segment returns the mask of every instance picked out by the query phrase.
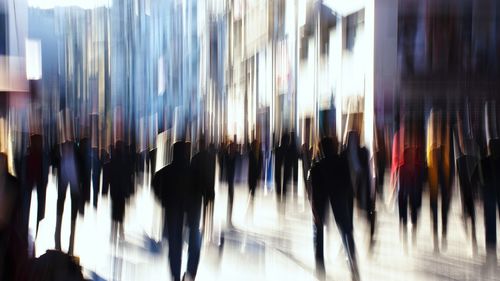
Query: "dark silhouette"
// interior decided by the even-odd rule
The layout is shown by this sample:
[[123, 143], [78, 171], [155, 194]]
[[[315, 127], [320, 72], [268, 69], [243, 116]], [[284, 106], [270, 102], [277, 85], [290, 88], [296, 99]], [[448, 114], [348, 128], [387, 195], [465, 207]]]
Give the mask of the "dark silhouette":
[[80, 192], [79, 192], [78, 169], [76, 160], [77, 158], [77, 146], [73, 141], [69, 140], [62, 143], [56, 148], [59, 152], [57, 154], [59, 158], [56, 160], [58, 164], [58, 186], [57, 209], [55, 240], [55, 248], [61, 251], [61, 233], [62, 217], [64, 209], [64, 203], [66, 196], [66, 192], [69, 184], [71, 200], [71, 226], [70, 239], [68, 253], [72, 255], [74, 247], [74, 240], [77, 214], [79, 205]]
[[275, 189], [277, 193], [278, 204], [281, 205], [285, 202], [286, 196], [286, 185], [281, 182], [286, 180], [285, 179], [283, 175], [284, 171], [282, 172], [285, 160], [286, 152], [289, 142], [289, 138], [288, 134], [284, 133], [281, 139], [281, 143], [276, 145], [274, 153], [275, 155], [275, 172], [274, 170], [275, 178]]
[[71, 256], [61, 252], [52, 250], [48, 250], [47, 252], [32, 262], [31, 271], [29, 281], [84, 281], [81, 267]]
[[285, 150], [285, 154], [283, 168], [283, 190], [288, 190], [288, 184], [293, 181], [293, 195], [296, 199], [298, 190], [297, 188], [298, 172], [298, 163], [299, 153], [298, 148], [296, 142], [296, 137], [294, 132], [291, 132], [289, 138], [289, 142]]
[[127, 147], [123, 141], [117, 141], [112, 151], [110, 166], [111, 169], [110, 186], [109, 190], [111, 199], [112, 233], [114, 239], [117, 235], [123, 239], [124, 234], [123, 223], [125, 212], [126, 199], [128, 195], [131, 176], [129, 172], [128, 153]]
[[483, 203], [485, 230], [485, 236], [487, 260], [487, 264], [495, 266], [497, 259], [497, 243], [496, 208], [500, 212], [500, 176], [498, 171], [500, 171], [500, 143], [499, 132], [497, 128], [497, 115], [495, 107], [495, 101], [491, 100], [485, 104], [486, 109], [484, 123], [485, 132], [484, 140], [481, 144], [482, 146], [480, 168], [480, 176], [483, 195]]
[[91, 166], [92, 178], [93, 200], [93, 206], [96, 210], [98, 203], [98, 199], [100, 191], [100, 177], [103, 164], [103, 160], [101, 155], [100, 157], [99, 147], [92, 147], [91, 150]]
[[248, 151], [248, 182], [250, 198], [249, 199], [249, 204], [247, 212], [248, 216], [253, 219], [254, 202], [255, 192], [257, 188], [259, 180], [260, 180], [263, 167], [263, 154], [261, 149], [260, 144], [257, 140], [253, 140]]
[[85, 204], [90, 201], [91, 178], [92, 166], [91, 143], [89, 138], [85, 134], [85, 136], [81, 138], [78, 144], [78, 158], [79, 178], [80, 194], [79, 211], [83, 216], [85, 209]]
[[215, 192], [214, 190], [215, 180], [215, 152], [212, 144], [209, 149], [206, 148], [205, 139], [201, 138], [199, 141], [199, 151], [193, 158], [191, 162], [191, 166], [193, 174], [194, 183], [196, 186], [196, 190], [202, 191], [203, 199], [203, 230], [204, 236], [211, 240], [211, 236], [213, 225], [213, 216]]
[[233, 203], [234, 197], [234, 185], [236, 165], [237, 153], [236, 134], [233, 141], [229, 143], [226, 152], [224, 159], [226, 179], [228, 186], [228, 194], [227, 225], [230, 227], [233, 227], [232, 220]]
[[430, 203], [432, 218], [432, 226], [434, 246], [435, 252], [439, 251], [438, 238], [438, 194], [441, 194], [442, 241], [442, 248], [447, 249], [447, 236], [448, 214], [450, 205], [453, 173], [452, 175], [453, 156], [451, 131], [447, 117], [439, 111], [433, 110], [430, 115], [427, 136], [428, 136], [427, 151], [427, 171], [430, 195]]
[[187, 271], [187, 275], [194, 279], [196, 275], [200, 256], [200, 237], [199, 224], [201, 211], [202, 195], [202, 191], [199, 186], [193, 180], [193, 173], [189, 161], [189, 144], [185, 142], [176, 142], [173, 147], [173, 160], [171, 164], [159, 170], [155, 175], [153, 179], [153, 187], [155, 194], [162, 204], [165, 211], [165, 220], [168, 234], [169, 254], [169, 261], [172, 278], [174, 281], [180, 280], [181, 272], [182, 247], [183, 243], [182, 237], [184, 220], [184, 216], [186, 213], [189, 230], [189, 241]]
[[418, 131], [416, 122], [409, 119], [407, 119], [404, 126], [399, 128], [394, 137], [393, 146], [391, 176], [391, 180], [394, 190], [397, 190], [398, 194], [399, 217], [403, 242], [405, 250], [407, 246], [407, 236], [408, 206], [410, 209], [410, 213], [412, 225], [412, 234], [413, 244], [416, 244], [417, 225], [419, 212], [421, 205], [424, 171], [425, 167], [424, 160], [424, 153], [422, 147], [421, 135]]
[[324, 138], [320, 145], [323, 157], [313, 164], [310, 172], [312, 192], [312, 207], [314, 223], [314, 243], [315, 251], [316, 271], [320, 278], [323, 278], [325, 273], [323, 248], [325, 216], [328, 203], [331, 204], [332, 209], [348, 258], [353, 280], [359, 280], [359, 275], [356, 258], [355, 248], [355, 244], [353, 236], [353, 193], [351, 181], [349, 173], [347, 157], [345, 153], [337, 155], [337, 142], [329, 138]]
[[22, 208], [22, 200], [20, 189], [20, 184], [18, 180], [8, 172], [7, 161], [7, 155], [0, 153], [0, 245], [0, 280], [27, 280], [28, 258], [28, 246], [23, 228], [24, 223], [21, 216]]
[[369, 153], [366, 147], [360, 147], [360, 138], [359, 133], [355, 131], [348, 132], [348, 134], [346, 151], [345, 152], [347, 156], [352, 185], [357, 199], [358, 206], [363, 213], [370, 227], [370, 246], [373, 246], [375, 229], [375, 221], [376, 217], [375, 208], [375, 193], [371, 186], [370, 176]]
[[250, 149], [248, 155], [248, 179], [249, 191], [252, 198], [254, 197], [256, 188], [261, 175], [263, 163], [263, 159], [262, 152], [260, 148], [260, 144], [254, 139], [251, 144]]
[[31, 192], [33, 187], [36, 187], [37, 193], [37, 217], [36, 234], [37, 236], [40, 221], [45, 218], [46, 195], [46, 191], [48, 182], [49, 166], [49, 158], [43, 149], [43, 140], [41, 135], [35, 134], [30, 137], [31, 142], [26, 159], [26, 183], [28, 191], [27, 195], [28, 205], [31, 200]]

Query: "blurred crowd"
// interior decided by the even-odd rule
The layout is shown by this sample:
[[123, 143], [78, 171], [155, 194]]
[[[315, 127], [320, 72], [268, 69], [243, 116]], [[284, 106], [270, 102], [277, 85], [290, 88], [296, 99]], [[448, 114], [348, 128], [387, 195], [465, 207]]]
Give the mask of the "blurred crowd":
[[[275, 143], [269, 156], [257, 137], [247, 143], [239, 144], [236, 136], [218, 144], [211, 142], [202, 134], [192, 144], [183, 133], [171, 144], [171, 159], [162, 167], [156, 167], [156, 149], [139, 152], [133, 143], [120, 138], [107, 149], [98, 149], [90, 125], [75, 137], [70, 110], [61, 111], [58, 126], [60, 134], [57, 143], [50, 145], [41, 134], [31, 134], [25, 148], [16, 150], [14, 157], [14, 173], [10, 173], [6, 154], [0, 156], [0, 187], [0, 275], [3, 280], [82, 280], [77, 259], [73, 255], [77, 214], [83, 215], [87, 202], [97, 209], [99, 194], [110, 196], [111, 202], [112, 230], [111, 242], [124, 238], [124, 219], [128, 200], [136, 193], [137, 178], [152, 170], [150, 182], [156, 198], [165, 211], [163, 231], [163, 238], [168, 241], [168, 259], [173, 280], [192, 280], [196, 277], [202, 243], [210, 243], [212, 238], [216, 180], [226, 182], [228, 197], [226, 225], [228, 229], [234, 228], [232, 223], [235, 180], [238, 175], [238, 162], [247, 159], [246, 176], [250, 198], [250, 216], [253, 212], [255, 191], [263, 188], [269, 169], [273, 178], [277, 210], [281, 217], [285, 214], [285, 206], [290, 193], [296, 195], [297, 181], [302, 177], [313, 215], [314, 247], [317, 276], [324, 278], [325, 271], [323, 247], [325, 215], [330, 205], [346, 252], [353, 280], [360, 280], [353, 231], [353, 213], [355, 209], [366, 221], [369, 230], [370, 248], [376, 243], [377, 205], [397, 204], [399, 212], [400, 234], [405, 250], [418, 242], [416, 236], [423, 196], [429, 196], [434, 252], [446, 251], [450, 204], [456, 185], [462, 205], [464, 225], [469, 233], [473, 253], [477, 253], [477, 204], [482, 206], [484, 219], [487, 262], [496, 265], [496, 214], [500, 201], [500, 181], [497, 174], [500, 169], [499, 113], [494, 99], [476, 104], [467, 100], [455, 106], [438, 104], [426, 108], [413, 104], [397, 107], [393, 133], [389, 134], [386, 126], [375, 126], [373, 146], [363, 145], [362, 132], [353, 125], [340, 139], [334, 134], [321, 133], [312, 141], [299, 144], [299, 139], [294, 132], [281, 131], [280, 141]], [[34, 188], [37, 192], [36, 226], [35, 239], [40, 221], [47, 215], [57, 217], [54, 233], [54, 251], [50, 251], [38, 258], [34, 258], [36, 249], [30, 247], [29, 222], [31, 193]], [[67, 256], [61, 251], [61, 229], [65, 198], [68, 188], [71, 202], [71, 229]], [[50, 170], [57, 178], [57, 214], [45, 214], [46, 193]], [[188, 229], [188, 259], [186, 272], [182, 275], [181, 264], [184, 229]], [[41, 268], [52, 268], [54, 275]], [[389, 181], [383, 180], [386, 173], [390, 175]], [[298, 175], [301, 162], [303, 175]]]

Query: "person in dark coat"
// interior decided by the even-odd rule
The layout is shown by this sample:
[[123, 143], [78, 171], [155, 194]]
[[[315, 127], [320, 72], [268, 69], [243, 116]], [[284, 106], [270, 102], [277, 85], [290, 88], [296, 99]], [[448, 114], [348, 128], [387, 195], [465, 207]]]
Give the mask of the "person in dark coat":
[[189, 144], [182, 141], [174, 144], [173, 149], [173, 160], [171, 164], [159, 170], [153, 178], [153, 187], [155, 194], [161, 203], [165, 211], [165, 219], [168, 236], [169, 254], [169, 262], [172, 279], [175, 281], [181, 280], [182, 249], [183, 241], [182, 237], [184, 222], [184, 215], [186, 215], [189, 231], [189, 246], [188, 251], [187, 274], [190, 278], [194, 279], [196, 275], [200, 256], [200, 237], [199, 224], [201, 211], [202, 195], [201, 187], [193, 181], [194, 177], [189, 161]]
[[253, 218], [253, 212], [255, 192], [257, 188], [259, 180], [260, 180], [263, 166], [263, 154], [261, 149], [260, 144], [257, 140], [253, 140], [250, 146], [248, 153], [248, 178], [249, 192], [250, 196], [248, 210], [248, 215]]
[[397, 192], [399, 216], [402, 239], [405, 250], [407, 249], [408, 225], [408, 209], [410, 209], [410, 216], [412, 228], [412, 238], [413, 244], [416, 244], [416, 238], [419, 214], [421, 206], [425, 167], [425, 153], [423, 149], [423, 139], [421, 130], [419, 129], [418, 120], [412, 120], [407, 116], [404, 123], [394, 135], [392, 158], [391, 179], [391, 183], [393, 190]]
[[109, 189], [111, 201], [112, 231], [113, 237], [119, 236], [123, 238], [124, 233], [123, 224], [125, 213], [126, 198], [127, 198], [130, 176], [128, 172], [128, 150], [126, 144], [122, 141], [117, 141], [111, 154], [110, 189]]
[[80, 195], [81, 193], [79, 209], [80, 214], [84, 215], [85, 206], [90, 200], [91, 177], [92, 167], [91, 145], [91, 141], [85, 133], [84, 135], [80, 140], [78, 144], [78, 157], [79, 177]]
[[108, 195], [110, 184], [111, 186], [112, 168], [111, 157], [110, 152], [113, 151], [113, 147], [111, 146], [110, 145], [109, 150], [103, 149], [101, 149], [100, 154], [102, 165], [102, 192], [103, 196]]
[[281, 178], [283, 174], [282, 172], [284, 164], [286, 152], [289, 142], [289, 138], [288, 134], [284, 133], [281, 139], [281, 143], [276, 145], [275, 150], [275, 167], [274, 165], [275, 171], [274, 170], [275, 178], [275, 189], [277, 193], [278, 204], [280, 205], [285, 202], [286, 196], [286, 185], [281, 183], [286, 179]]
[[199, 141], [199, 152], [195, 155], [191, 161], [191, 167], [193, 174], [194, 183], [196, 186], [196, 190], [201, 190], [203, 197], [203, 228], [204, 236], [210, 240], [213, 224], [213, 216], [215, 192], [214, 188], [215, 182], [215, 149], [212, 144], [208, 150], [206, 147], [205, 140], [202, 136]]
[[282, 183], [284, 191], [288, 190], [288, 186], [292, 181], [293, 185], [293, 195], [296, 199], [298, 190], [297, 186], [298, 172], [297, 173], [298, 167], [298, 160], [299, 154], [298, 149], [296, 143], [296, 137], [294, 132], [291, 131], [288, 144], [285, 149], [285, 153], [283, 167], [283, 183]]
[[42, 144], [43, 140], [41, 135], [35, 134], [30, 137], [31, 143], [30, 147], [28, 149], [28, 153], [26, 163], [27, 163], [25, 175], [26, 175], [26, 183], [28, 190], [28, 198], [26, 198], [30, 203], [31, 199], [31, 191], [33, 187], [36, 187], [37, 193], [37, 216], [36, 235], [38, 234], [39, 224], [41, 220], [45, 218], [46, 195], [46, 191], [48, 182], [49, 166], [49, 156], [44, 152]]
[[496, 111], [496, 100], [490, 100], [485, 103], [485, 115], [483, 120], [485, 129], [481, 144], [480, 175], [480, 179], [483, 196], [483, 206], [485, 231], [486, 257], [487, 265], [496, 266], [497, 260], [497, 227], [496, 223], [497, 219], [496, 211], [500, 212], [500, 176], [498, 171], [500, 171], [500, 132], [498, 129], [498, 115]]
[[348, 161], [351, 180], [358, 204], [358, 208], [363, 212], [370, 228], [370, 247], [373, 247], [375, 228], [375, 191], [372, 187], [370, 177], [369, 151], [364, 147], [360, 147], [360, 138], [359, 133], [355, 131], [352, 131], [348, 133], [346, 152]]
[[94, 209], [97, 209], [99, 193], [100, 193], [100, 177], [103, 164], [103, 160], [100, 156], [99, 149], [98, 147], [92, 147], [91, 150], [91, 168], [92, 178], [93, 200], [93, 205]]
[[237, 153], [236, 134], [233, 141], [229, 143], [224, 159], [226, 179], [228, 186], [228, 194], [227, 225], [232, 228], [232, 213], [233, 209], [234, 191], [234, 185], [236, 165]]
[[263, 163], [263, 157], [262, 152], [260, 148], [260, 145], [257, 140], [253, 140], [248, 154], [248, 178], [249, 190], [251, 198], [253, 199], [257, 185], [261, 175]]
[[347, 254], [352, 275], [353, 280], [359, 280], [359, 275], [355, 250], [355, 244], [353, 234], [353, 199], [354, 195], [350, 178], [347, 157], [345, 153], [338, 155], [337, 152], [338, 143], [330, 138], [324, 138], [321, 142], [320, 147], [323, 155], [321, 159], [313, 164], [310, 172], [312, 208], [314, 223], [314, 239], [316, 270], [317, 275], [322, 278], [325, 273], [323, 247], [325, 216], [328, 204], [331, 204], [334, 217], [341, 235], [345, 250]]
[[73, 137], [73, 133], [72, 114], [68, 109], [61, 111], [59, 122], [59, 131], [60, 143], [56, 146], [54, 155], [56, 159], [54, 160], [57, 165], [58, 194], [57, 201], [57, 211], [55, 235], [55, 247], [57, 250], [61, 250], [61, 233], [62, 219], [67, 188], [70, 187], [71, 205], [71, 224], [70, 239], [68, 252], [71, 256], [73, 253], [76, 223], [77, 214], [80, 200], [79, 177], [79, 170], [77, 164], [78, 149]]
[[312, 163], [312, 146], [311, 148], [308, 142], [307, 142], [302, 145], [300, 156], [302, 161], [303, 177], [305, 187], [307, 195], [310, 200], [311, 191], [310, 180], [309, 182], [308, 176]]
[[29, 269], [28, 256], [28, 246], [25, 236], [22, 216], [22, 200], [19, 180], [13, 176], [8, 172], [7, 159], [7, 155], [0, 152], [0, 280], [27, 280], [27, 269]]

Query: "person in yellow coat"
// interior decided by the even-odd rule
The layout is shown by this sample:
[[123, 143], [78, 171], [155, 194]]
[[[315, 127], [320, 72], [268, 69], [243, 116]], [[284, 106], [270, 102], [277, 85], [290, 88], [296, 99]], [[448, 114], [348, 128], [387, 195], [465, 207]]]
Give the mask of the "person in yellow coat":
[[446, 240], [448, 217], [451, 195], [451, 191], [452, 173], [450, 157], [452, 152], [451, 145], [450, 122], [449, 115], [439, 110], [432, 109], [428, 120], [427, 135], [426, 156], [428, 172], [428, 179], [432, 220], [432, 225], [434, 248], [435, 252], [439, 251], [438, 224], [438, 197], [441, 192], [441, 208], [442, 230], [442, 246], [445, 250], [447, 246]]

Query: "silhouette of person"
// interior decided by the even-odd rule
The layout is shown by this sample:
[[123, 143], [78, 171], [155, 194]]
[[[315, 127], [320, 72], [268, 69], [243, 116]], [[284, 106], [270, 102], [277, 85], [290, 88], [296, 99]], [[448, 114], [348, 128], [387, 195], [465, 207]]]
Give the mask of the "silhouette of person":
[[500, 213], [500, 201], [498, 200], [500, 191], [500, 176], [497, 174], [500, 169], [500, 134], [497, 125], [497, 121], [498, 117], [496, 111], [494, 99], [485, 103], [484, 124], [485, 132], [484, 140], [482, 143], [482, 150], [480, 166], [480, 177], [483, 194], [483, 205], [485, 228], [485, 235], [487, 262], [490, 265], [496, 265], [497, 257], [497, 236], [496, 215], [497, 203]]
[[123, 219], [124, 221], [126, 200], [128, 192], [128, 187], [130, 184], [130, 175], [128, 169], [128, 151], [127, 147], [123, 141], [120, 140], [116, 142], [112, 151], [110, 167], [111, 168], [110, 187], [109, 191], [111, 200], [112, 232], [113, 238], [118, 237], [124, 238]]
[[425, 164], [423, 159], [424, 155], [422, 148], [421, 137], [416, 120], [406, 117], [404, 124], [395, 134], [393, 144], [393, 156], [391, 172], [393, 186], [396, 186], [396, 181], [399, 182], [397, 190], [398, 196], [399, 218], [402, 231], [404, 247], [406, 248], [407, 244], [407, 236], [408, 206], [410, 209], [410, 214], [412, 225], [412, 234], [413, 244], [416, 244], [417, 225], [419, 212], [421, 205], [423, 179]]
[[[470, 220], [471, 237], [474, 255], [477, 253], [476, 220], [475, 211], [475, 200], [477, 195], [479, 180], [478, 173], [479, 163], [477, 155], [474, 154], [476, 144], [475, 146], [473, 139], [469, 139], [461, 132], [459, 132], [457, 139], [462, 139], [460, 141], [456, 141], [456, 163], [459, 187], [461, 193], [463, 216], [464, 214], [464, 222], [467, 229], [468, 225], [467, 220]], [[458, 132], [463, 130], [459, 129]], [[463, 145], [458, 144], [461, 142]]]
[[257, 140], [253, 140], [251, 144], [248, 156], [248, 179], [249, 191], [252, 199], [253, 199], [261, 173], [263, 164], [263, 159], [262, 152], [260, 148], [260, 145]]
[[161, 169], [153, 176], [153, 187], [155, 194], [161, 203], [165, 211], [165, 219], [168, 236], [169, 253], [168, 254], [171, 274], [174, 281], [181, 280], [182, 247], [183, 241], [182, 237], [184, 220], [184, 216], [186, 213], [189, 230], [189, 241], [187, 271], [187, 275], [193, 279], [196, 275], [199, 261], [200, 249], [200, 240], [199, 223], [201, 210], [202, 192], [199, 185], [193, 182], [193, 174], [189, 160], [189, 144], [182, 141], [173, 144], [173, 159], [172, 163]]
[[451, 197], [451, 184], [453, 176], [451, 166], [453, 165], [452, 156], [453, 151], [451, 145], [452, 140], [448, 118], [439, 110], [433, 109], [430, 115], [427, 136], [427, 157], [428, 179], [430, 194], [430, 202], [432, 217], [432, 226], [434, 246], [434, 251], [439, 251], [438, 238], [438, 194], [441, 193], [442, 242], [442, 248], [447, 249], [447, 233], [448, 215]]
[[91, 175], [93, 194], [93, 206], [95, 210], [97, 207], [100, 190], [100, 177], [103, 164], [103, 160], [101, 155], [99, 147], [99, 132], [98, 115], [91, 115], [91, 144], [90, 157], [91, 171], [92, 177]]
[[28, 247], [23, 228], [24, 223], [21, 217], [22, 209], [22, 202], [20, 184], [18, 180], [8, 172], [7, 159], [7, 155], [0, 152], [0, 280], [28, 280], [27, 272], [28, 266]]
[[199, 152], [195, 155], [191, 161], [191, 166], [193, 174], [194, 184], [196, 185], [196, 189], [201, 191], [203, 196], [203, 231], [205, 236], [210, 240], [213, 223], [213, 213], [215, 193], [214, 187], [215, 183], [215, 153], [213, 145], [207, 150], [204, 137], [201, 137], [199, 141]]
[[297, 195], [297, 181], [298, 159], [299, 155], [297, 146], [296, 141], [295, 133], [291, 131], [288, 144], [285, 149], [285, 153], [283, 169], [283, 190], [288, 190], [288, 185], [291, 180], [293, 184], [293, 195], [296, 199]]
[[237, 151], [236, 136], [235, 134], [233, 141], [229, 143], [224, 159], [225, 165], [226, 179], [228, 186], [228, 196], [227, 223], [228, 227], [233, 227], [232, 220], [233, 203], [234, 197], [234, 189], [235, 171], [236, 167]]
[[375, 202], [374, 191], [372, 190], [370, 178], [369, 151], [364, 147], [360, 147], [360, 138], [359, 133], [355, 131], [348, 132], [348, 134], [346, 151], [352, 184], [357, 198], [358, 205], [364, 213], [370, 227], [370, 245], [373, 247], [375, 227]]
[[310, 171], [312, 208], [314, 223], [314, 239], [316, 270], [318, 277], [323, 278], [325, 273], [324, 258], [324, 251], [323, 247], [325, 216], [328, 203], [330, 203], [336, 223], [340, 232], [345, 250], [347, 254], [353, 280], [359, 280], [359, 275], [355, 250], [355, 244], [353, 234], [353, 201], [354, 195], [349, 172], [347, 156], [344, 152], [338, 156], [337, 151], [338, 147], [337, 142], [329, 138], [323, 138], [320, 144], [322, 155], [321, 159], [313, 164]]
[[308, 179], [308, 173], [310, 170], [312, 163], [312, 146], [311, 148], [308, 142], [307, 142], [302, 145], [301, 153], [300, 156], [301, 156], [303, 173], [303, 178], [307, 194], [310, 198], [311, 189], [310, 182]]
[[76, 223], [80, 195], [78, 175], [77, 157], [78, 153], [77, 146], [73, 138], [72, 116], [69, 110], [61, 111], [60, 120], [60, 143], [56, 148], [56, 153], [55, 153], [58, 172], [58, 186], [57, 209], [55, 236], [55, 247], [57, 250], [61, 250], [61, 235], [62, 217], [64, 209], [64, 203], [68, 186], [70, 187], [71, 205], [71, 225], [70, 238], [68, 252], [71, 256], [73, 254]]
[[79, 209], [80, 214], [84, 215], [85, 206], [90, 200], [91, 176], [92, 167], [91, 148], [91, 143], [86, 133], [84, 133], [78, 144], [78, 157], [79, 177], [80, 195], [81, 193]]
[[276, 145], [275, 150], [275, 188], [277, 193], [278, 205], [282, 205], [285, 202], [287, 190], [286, 189], [286, 184], [283, 184], [286, 180], [284, 176], [284, 171], [282, 172], [285, 160], [286, 153], [289, 142], [289, 137], [287, 133], [283, 133], [281, 140], [281, 143]]
[[[31, 191], [33, 187], [36, 187], [37, 193], [37, 215], [36, 236], [38, 233], [39, 223], [45, 216], [46, 196], [46, 192], [48, 181], [49, 165], [48, 156], [44, 152], [42, 143], [43, 143], [42, 135], [35, 134], [30, 137], [31, 144], [28, 150], [26, 172], [26, 183], [29, 191]], [[27, 200], [31, 202], [31, 192], [29, 192]]]

